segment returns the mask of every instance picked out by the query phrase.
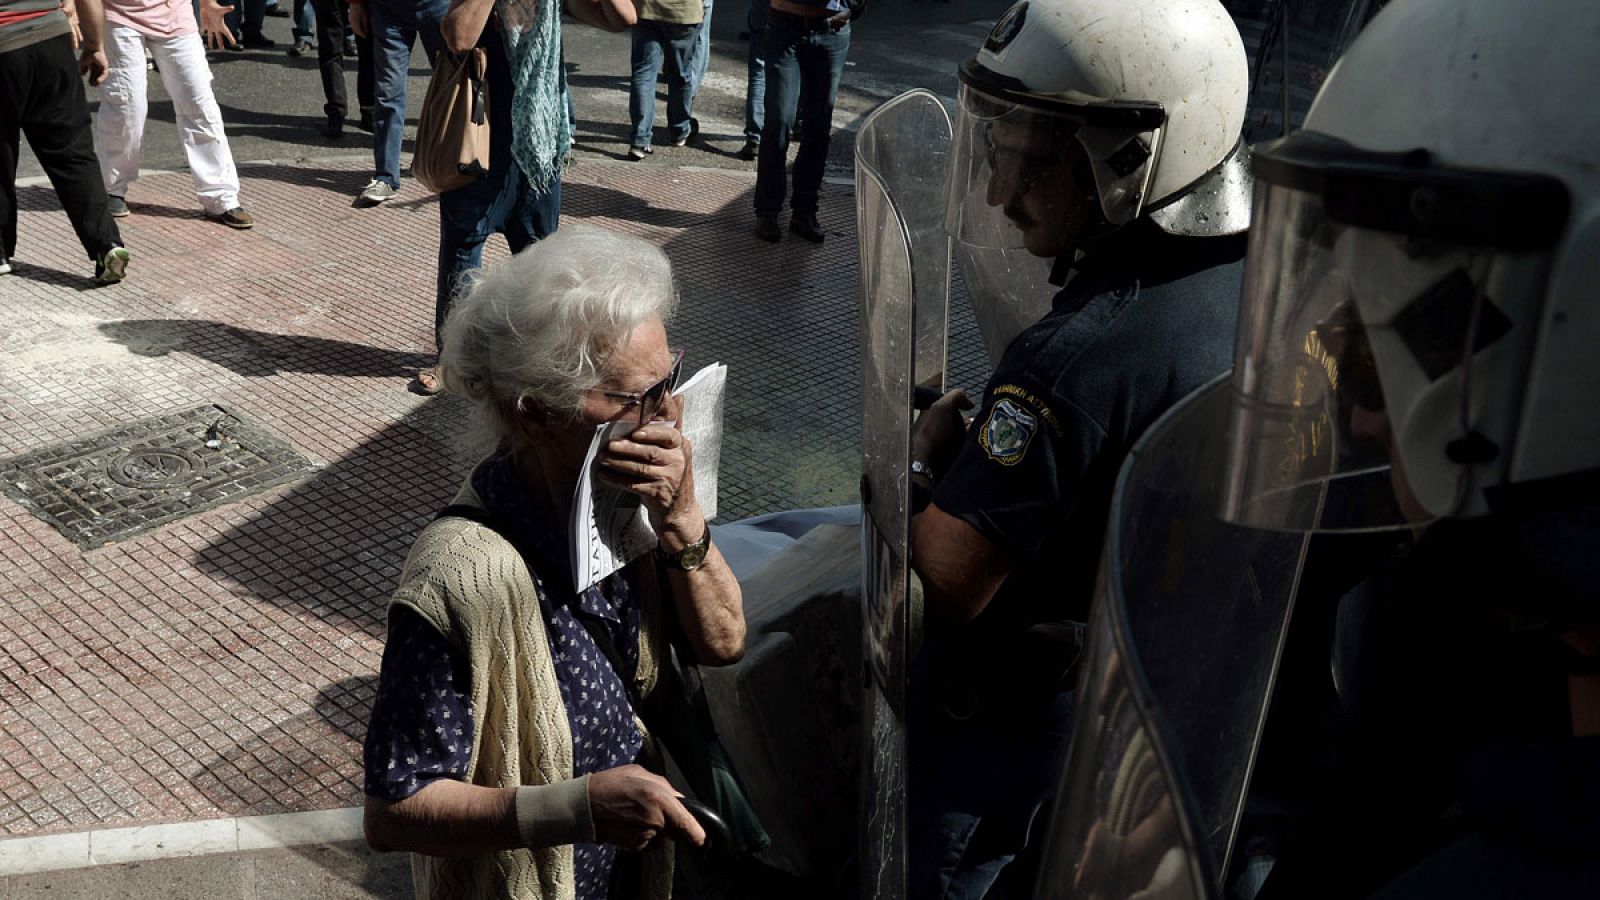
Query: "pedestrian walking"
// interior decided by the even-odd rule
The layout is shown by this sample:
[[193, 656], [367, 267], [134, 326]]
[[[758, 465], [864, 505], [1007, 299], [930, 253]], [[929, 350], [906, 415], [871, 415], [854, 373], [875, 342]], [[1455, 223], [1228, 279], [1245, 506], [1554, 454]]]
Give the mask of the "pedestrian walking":
[[[76, 0], [75, 6], [64, 8], [59, 0], [0, 0], [0, 276], [11, 272], [18, 241], [18, 220], [15, 184], [21, 138], [23, 134], [47, 174], [80, 241], [95, 266], [95, 281], [108, 284], [124, 279], [130, 256], [108, 211], [91, 134], [88, 106], [80, 80], [80, 71], [94, 86], [106, 80], [108, 64], [103, 45], [104, 23], [100, 0]], [[81, 32], [74, 60], [74, 35]]]
[[694, 91], [695, 48], [701, 33], [700, 26], [704, 12], [701, 0], [641, 0], [638, 23], [631, 30], [631, 78], [629, 112], [632, 129], [628, 158], [639, 161], [651, 153], [657, 74], [664, 71], [668, 88], [667, 109], [669, 142], [674, 146], [684, 146], [693, 135], [692, 103]]
[[322, 133], [326, 138], [335, 139], [342, 137], [348, 113], [348, 105], [344, 71], [344, 61], [353, 55], [357, 61], [357, 95], [361, 128], [370, 131], [374, 129], [375, 84], [373, 51], [370, 36], [345, 37], [350, 8], [346, 0], [309, 0], [315, 13], [318, 64], [325, 101], [324, 109], [326, 118]]
[[370, 37], [373, 57], [375, 114], [373, 124], [374, 176], [358, 195], [357, 206], [376, 206], [396, 196], [400, 185], [400, 158], [407, 107], [407, 85], [413, 48], [419, 36], [430, 64], [445, 47], [440, 28], [443, 18], [450, 5], [447, 0], [350, 0], [350, 22], [357, 35]]
[[757, 182], [754, 194], [758, 238], [772, 242], [782, 239], [778, 221], [786, 196], [786, 154], [797, 115], [803, 124], [802, 145], [794, 163], [790, 231], [813, 243], [822, 243], [826, 236], [817, 218], [818, 198], [830, 142], [832, 114], [850, 43], [850, 22], [864, 11], [867, 0], [771, 0], [762, 50], [766, 79], [765, 112], [757, 163]]
[[[108, 79], [99, 87], [101, 104], [95, 120], [103, 182], [112, 216], [128, 216], [126, 193], [139, 176], [147, 114], [147, 71], [143, 55], [149, 50], [172, 103], [179, 136], [183, 144], [198, 200], [207, 218], [236, 229], [250, 229], [255, 222], [239, 201], [240, 184], [218, 105], [211, 87], [212, 75], [190, 3], [179, 0], [106, 0]], [[234, 43], [222, 19], [227, 10], [214, 0], [201, 0], [201, 23], [214, 46]]]
[[[436, 343], [456, 292], [462, 288], [466, 275], [481, 266], [483, 244], [490, 234], [502, 233], [513, 254], [556, 231], [559, 223], [562, 172], [571, 143], [569, 95], [562, 57], [561, 14], [556, 4], [534, 0], [454, 0], [441, 28], [450, 51], [462, 53], [479, 47], [486, 52], [490, 108], [490, 169], [486, 177], [439, 195], [440, 242], [436, 288]], [[570, 0], [566, 11], [587, 24], [617, 33], [636, 24], [636, 12], [631, 0]], [[436, 367], [421, 369], [410, 389], [421, 394], [435, 394], [442, 388]]]

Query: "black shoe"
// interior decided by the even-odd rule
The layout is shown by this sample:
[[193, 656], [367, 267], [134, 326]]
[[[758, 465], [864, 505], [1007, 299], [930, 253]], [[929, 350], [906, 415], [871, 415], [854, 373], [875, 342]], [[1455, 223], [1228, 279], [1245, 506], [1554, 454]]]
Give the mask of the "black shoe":
[[283, 3], [279, 3], [268, 6], [265, 10], [265, 15], [269, 17], [284, 18], [290, 18], [291, 12]]
[[358, 126], [363, 131], [372, 132], [374, 127], [374, 113], [372, 108], [362, 108], [359, 115]]
[[247, 35], [242, 42], [243, 47], [250, 49], [270, 49], [277, 46], [277, 42], [267, 37], [263, 34], [257, 34], [252, 36]]
[[322, 136], [331, 140], [336, 140], [342, 138], [344, 129], [344, 120], [343, 116], [338, 116], [330, 115], [321, 129]]
[[794, 214], [790, 221], [790, 231], [810, 242], [820, 244], [824, 242], [826, 235], [814, 214]]
[[779, 242], [782, 236], [776, 215], [758, 215], [757, 220], [756, 235], [762, 240], [773, 243]]
[[749, 139], [737, 153], [737, 157], [743, 160], [750, 161], [756, 160], [759, 154], [760, 145], [759, 140]]
[[288, 50], [287, 54], [292, 57], [300, 57], [308, 53], [313, 49], [313, 45], [308, 41], [304, 39], [297, 39]]
[[343, 50], [344, 54], [347, 58], [354, 59], [358, 58], [358, 48], [357, 41], [353, 38], [346, 38], [343, 43]]

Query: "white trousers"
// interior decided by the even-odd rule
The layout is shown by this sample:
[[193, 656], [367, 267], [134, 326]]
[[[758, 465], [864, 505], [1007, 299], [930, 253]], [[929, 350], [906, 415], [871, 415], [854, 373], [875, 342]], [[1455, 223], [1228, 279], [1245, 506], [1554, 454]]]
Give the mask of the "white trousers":
[[148, 45], [169, 96], [200, 204], [207, 213], [218, 215], [238, 206], [239, 180], [211, 85], [212, 77], [200, 35], [192, 33], [166, 38], [145, 36], [133, 28], [107, 21], [105, 47], [110, 69], [107, 80], [99, 87], [101, 102], [96, 118], [96, 140], [104, 183], [109, 194], [122, 197], [138, 176], [142, 158], [142, 142], [147, 116], [147, 73], [144, 50]]

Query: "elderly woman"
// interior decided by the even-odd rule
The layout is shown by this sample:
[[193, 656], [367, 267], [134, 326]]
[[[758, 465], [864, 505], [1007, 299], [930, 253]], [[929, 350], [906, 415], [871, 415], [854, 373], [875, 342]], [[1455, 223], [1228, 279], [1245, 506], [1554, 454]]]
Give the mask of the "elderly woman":
[[[642, 241], [578, 225], [561, 231], [488, 270], [452, 312], [444, 331], [442, 368], [447, 388], [474, 401], [498, 446], [472, 473], [454, 503], [480, 508], [478, 517], [440, 517], [422, 532], [410, 554], [389, 610], [388, 635], [365, 751], [367, 839], [378, 850], [410, 850], [419, 897], [604, 898], [621, 882], [615, 896], [666, 897], [671, 885], [671, 851], [658, 835], [701, 843], [705, 835], [665, 780], [638, 763], [653, 759], [653, 746], [630, 702], [630, 693], [648, 702], [660, 676], [672, 619], [698, 662], [725, 665], [743, 653], [744, 627], [740, 588], [715, 546], [694, 493], [690, 445], [676, 426], [681, 406], [672, 393], [681, 357], [669, 349], [663, 324], [676, 302], [671, 267], [660, 250]], [[609, 443], [597, 460], [597, 478], [637, 494], [660, 541], [657, 549], [589, 588], [573, 589], [567, 532], [574, 489], [596, 426], [621, 420], [637, 427]]]

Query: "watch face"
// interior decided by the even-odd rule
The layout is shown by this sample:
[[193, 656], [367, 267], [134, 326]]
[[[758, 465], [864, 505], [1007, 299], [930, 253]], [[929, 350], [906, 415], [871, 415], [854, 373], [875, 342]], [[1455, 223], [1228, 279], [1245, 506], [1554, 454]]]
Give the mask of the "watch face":
[[686, 547], [679, 557], [678, 564], [684, 570], [691, 570], [701, 566], [708, 552], [709, 542], [703, 541]]

